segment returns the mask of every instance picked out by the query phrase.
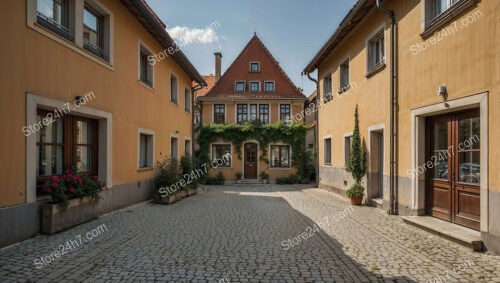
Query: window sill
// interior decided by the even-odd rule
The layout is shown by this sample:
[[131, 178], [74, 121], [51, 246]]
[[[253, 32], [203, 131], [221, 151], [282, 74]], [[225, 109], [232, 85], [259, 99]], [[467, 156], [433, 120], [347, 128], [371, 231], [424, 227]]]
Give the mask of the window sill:
[[350, 90], [351, 86], [350, 88], [350, 84], [346, 84], [348, 85], [340, 86], [339, 87], [339, 88], [337, 92], [337, 94], [341, 94]]
[[137, 168], [137, 172], [139, 172], [150, 171], [154, 169], [153, 167], [145, 167], [143, 168]]
[[430, 21], [425, 23], [425, 30], [419, 35], [424, 39], [425, 39], [433, 35], [437, 30], [441, 28], [447, 24], [453, 19], [462, 13], [469, 8], [476, 4], [477, 0], [462, 0], [455, 4], [447, 10]]
[[137, 80], [138, 83], [149, 90], [154, 93], [155, 91], [155, 89], [153, 87], [146, 83], [140, 80]]
[[173, 106], [177, 108], [179, 107], [179, 106], [178, 102], [175, 102], [171, 100], [168, 102]]
[[269, 167], [268, 170], [275, 171], [288, 171], [292, 169], [292, 167]]
[[367, 77], [365, 78], [369, 78], [373, 76], [382, 70], [386, 67], [385, 60], [384, 60], [372, 67], [368, 69], [368, 70], [365, 76]]
[[187, 115], [191, 116], [192, 114], [192, 113], [185, 110], [184, 109], [184, 113]]
[[324, 163], [323, 166], [326, 166], [331, 167], [332, 165], [332, 163]]

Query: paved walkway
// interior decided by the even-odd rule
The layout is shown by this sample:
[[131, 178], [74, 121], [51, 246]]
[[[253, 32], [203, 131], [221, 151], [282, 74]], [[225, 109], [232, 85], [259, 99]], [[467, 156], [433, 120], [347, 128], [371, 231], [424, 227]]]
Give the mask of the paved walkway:
[[[19, 281], [78, 281], [97, 282], [101, 281], [248, 282], [500, 282], [500, 257], [473, 252], [463, 247], [403, 223], [399, 217], [387, 215], [376, 209], [367, 207], [350, 207], [346, 201], [329, 192], [305, 187], [268, 185], [264, 186], [203, 186], [209, 190], [170, 206], [143, 203], [105, 216], [53, 236], [40, 236], [0, 250], [0, 282]], [[56, 257], [57, 250], [66, 254]]]

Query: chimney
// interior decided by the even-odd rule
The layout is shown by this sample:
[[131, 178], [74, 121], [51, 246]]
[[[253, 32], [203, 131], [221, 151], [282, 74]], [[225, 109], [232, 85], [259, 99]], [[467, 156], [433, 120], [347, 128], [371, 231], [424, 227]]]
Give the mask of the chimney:
[[216, 52], [215, 54], [214, 52], [215, 58], [215, 80], [216, 82], [220, 79], [221, 75], [221, 62], [222, 54], [220, 52]]

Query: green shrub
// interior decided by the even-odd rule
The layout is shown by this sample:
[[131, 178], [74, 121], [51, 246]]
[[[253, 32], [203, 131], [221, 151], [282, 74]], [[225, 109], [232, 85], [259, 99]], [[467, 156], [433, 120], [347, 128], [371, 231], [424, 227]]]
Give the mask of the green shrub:
[[222, 172], [219, 172], [217, 176], [214, 177], [208, 176], [205, 178], [205, 184], [210, 185], [224, 185], [225, 181], [225, 178]]
[[258, 175], [262, 178], [260, 179], [267, 180], [269, 179], [269, 175], [264, 171], [263, 171]]
[[186, 155], [181, 158], [180, 164], [181, 166], [182, 177], [186, 183], [190, 182], [185, 187], [186, 190], [191, 189], [196, 189], [198, 184], [198, 178], [200, 178], [196, 174], [194, 170], [196, 163], [196, 162], [190, 155]]
[[276, 180], [276, 184], [309, 184], [310, 180], [309, 177], [304, 177], [298, 174], [294, 174], [287, 177], [277, 178]]
[[165, 192], [169, 192], [168, 195], [174, 192], [171, 190], [163, 190], [161, 193], [160, 190], [162, 188], [168, 188], [173, 185], [180, 180], [182, 171], [180, 170], [178, 161], [174, 159], [166, 158], [162, 161], [158, 161], [155, 167], [154, 185], [154, 189], [155, 194], [162, 194], [166, 197]]
[[353, 197], [360, 196], [364, 196], [364, 187], [360, 184], [355, 183], [355, 184], [350, 187], [346, 192], [346, 196], [350, 198]]
[[242, 173], [241, 172], [237, 172], [236, 174], [235, 172], [235, 175], [237, 179], [237, 180], [241, 180], [242, 176]]

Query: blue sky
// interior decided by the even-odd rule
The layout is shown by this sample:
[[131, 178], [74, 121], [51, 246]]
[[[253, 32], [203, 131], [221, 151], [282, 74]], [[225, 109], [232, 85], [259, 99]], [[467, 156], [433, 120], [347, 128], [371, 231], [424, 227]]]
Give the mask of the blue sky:
[[[231, 1], [214, 0], [210, 1], [192, 0], [147, 0], [148, 3], [168, 27], [171, 35], [178, 39], [185, 38], [186, 45], [181, 48], [202, 75], [214, 74], [214, 52], [220, 51], [223, 55], [222, 71], [225, 71], [250, 39], [255, 31], [296, 85], [304, 89], [304, 94], [308, 95], [315, 89], [315, 85], [305, 76], [301, 76], [302, 70], [336, 29], [343, 18], [356, 1], [352, 0], [312, 0], [308, 1], [264, 0], [237, 0]], [[217, 22], [211, 31], [204, 28]]]

